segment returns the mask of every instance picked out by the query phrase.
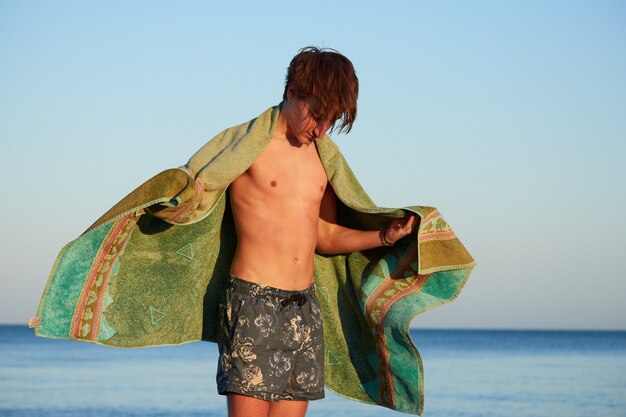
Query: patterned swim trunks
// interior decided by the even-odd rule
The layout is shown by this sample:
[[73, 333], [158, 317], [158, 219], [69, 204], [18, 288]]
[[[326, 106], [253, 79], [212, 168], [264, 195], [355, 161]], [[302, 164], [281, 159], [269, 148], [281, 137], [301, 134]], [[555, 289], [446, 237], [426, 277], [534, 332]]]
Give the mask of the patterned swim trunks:
[[218, 335], [219, 360], [217, 374], [218, 393], [224, 395], [230, 392], [237, 393], [269, 401], [292, 400], [314, 400], [324, 398], [324, 351], [321, 313], [314, 284], [302, 291], [290, 291], [260, 285], [231, 276], [220, 311]]

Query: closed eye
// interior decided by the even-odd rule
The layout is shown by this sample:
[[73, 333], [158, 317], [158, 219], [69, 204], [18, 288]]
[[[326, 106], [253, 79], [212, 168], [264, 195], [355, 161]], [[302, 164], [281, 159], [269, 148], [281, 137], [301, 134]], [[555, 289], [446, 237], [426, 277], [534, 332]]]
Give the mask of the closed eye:
[[319, 121], [321, 120], [321, 114], [319, 113], [309, 113], [309, 118], [313, 118], [314, 120]]

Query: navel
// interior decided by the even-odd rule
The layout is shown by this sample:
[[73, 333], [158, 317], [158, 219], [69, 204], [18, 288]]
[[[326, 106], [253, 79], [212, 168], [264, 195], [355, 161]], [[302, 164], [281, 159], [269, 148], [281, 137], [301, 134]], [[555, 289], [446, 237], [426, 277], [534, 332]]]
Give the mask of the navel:
[[274, 180], [272, 180], [270, 184], [272, 187], [276, 187], [277, 186], [277, 182]]
[[320, 186], [320, 191], [324, 192], [322, 191], [324, 191], [324, 186]]

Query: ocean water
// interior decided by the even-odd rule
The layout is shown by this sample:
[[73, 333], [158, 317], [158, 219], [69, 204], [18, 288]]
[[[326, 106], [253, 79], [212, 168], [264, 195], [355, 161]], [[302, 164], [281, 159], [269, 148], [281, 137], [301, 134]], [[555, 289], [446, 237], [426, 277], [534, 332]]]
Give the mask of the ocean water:
[[[626, 332], [413, 330], [412, 336], [421, 353], [425, 370], [425, 417], [479, 416], [484, 417], [609, 417], [626, 416]], [[85, 343], [36, 338], [26, 326], [0, 326], [0, 417], [93, 417], [132, 416], [159, 417], [226, 416], [225, 398], [217, 395], [215, 385], [216, 345], [204, 342], [176, 346], [136, 349], [116, 349]], [[310, 403], [307, 416], [341, 416], [376, 417], [408, 415], [380, 407], [362, 404], [339, 397], [327, 390], [326, 399]]]

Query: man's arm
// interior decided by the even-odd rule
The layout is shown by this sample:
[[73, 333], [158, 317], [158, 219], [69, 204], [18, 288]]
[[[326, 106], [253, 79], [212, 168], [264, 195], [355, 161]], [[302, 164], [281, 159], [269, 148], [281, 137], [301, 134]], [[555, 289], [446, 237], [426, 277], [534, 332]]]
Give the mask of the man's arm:
[[393, 219], [389, 227], [384, 230], [384, 236], [382, 236], [380, 231], [360, 231], [344, 227], [337, 224], [337, 209], [336, 196], [330, 184], [328, 184], [321, 202], [318, 224], [318, 236], [317, 240], [316, 251], [321, 254], [331, 254], [348, 253], [383, 246], [381, 235], [387, 244], [392, 245], [398, 240], [412, 232], [417, 223], [415, 215], [408, 216], [400, 219]]

